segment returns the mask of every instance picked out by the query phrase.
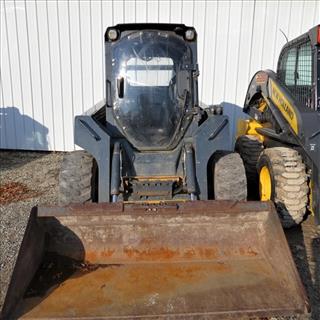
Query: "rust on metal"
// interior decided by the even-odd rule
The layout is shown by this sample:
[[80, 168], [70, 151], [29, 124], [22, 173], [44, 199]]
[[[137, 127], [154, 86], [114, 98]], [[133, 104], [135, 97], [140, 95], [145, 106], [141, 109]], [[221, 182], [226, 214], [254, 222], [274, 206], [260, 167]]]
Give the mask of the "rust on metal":
[[[242, 247], [234, 249], [219, 249], [213, 246], [211, 247], [193, 247], [181, 249], [175, 249], [163, 247], [157, 248], [149, 248], [139, 249], [127, 246], [119, 249], [121, 250], [111, 249], [107, 247], [100, 251], [94, 250], [87, 250], [85, 253], [84, 260], [91, 263], [105, 263], [105, 259], [111, 258], [113, 255], [117, 255], [117, 262], [125, 263], [127, 259], [131, 262], [136, 261], [180, 261], [195, 260], [212, 259], [227, 258], [232, 256], [235, 257], [252, 257], [258, 254], [255, 250], [250, 247]], [[146, 243], [148, 242], [142, 239], [141, 243]]]
[[[50, 254], [45, 263], [39, 270], [29, 290], [17, 309], [19, 316], [26, 319], [75, 318], [88, 317], [106, 319], [117, 317], [129, 318], [168, 317], [188, 318], [204, 316], [209, 319], [238, 318], [244, 316], [262, 317], [306, 312], [308, 307], [307, 299], [289, 250], [281, 225], [272, 204], [267, 202], [198, 201], [185, 203], [164, 203], [157, 205], [147, 205], [118, 203], [112, 204], [73, 205], [65, 207], [43, 207], [38, 210], [38, 223], [47, 235], [46, 252]], [[66, 271], [56, 268], [50, 260], [51, 255], [72, 261], [71, 267], [60, 263]], [[49, 277], [48, 266], [55, 272]]]

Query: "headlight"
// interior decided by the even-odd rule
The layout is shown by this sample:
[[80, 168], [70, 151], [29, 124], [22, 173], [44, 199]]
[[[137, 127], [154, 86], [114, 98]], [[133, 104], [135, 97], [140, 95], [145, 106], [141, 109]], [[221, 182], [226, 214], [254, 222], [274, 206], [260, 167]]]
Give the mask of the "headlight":
[[185, 35], [186, 40], [187, 40], [191, 41], [194, 40], [195, 36], [195, 31], [191, 29], [187, 29], [189, 30], [186, 30]]
[[109, 29], [107, 35], [108, 35], [108, 39], [112, 41], [115, 41], [118, 37], [118, 33], [116, 29]]

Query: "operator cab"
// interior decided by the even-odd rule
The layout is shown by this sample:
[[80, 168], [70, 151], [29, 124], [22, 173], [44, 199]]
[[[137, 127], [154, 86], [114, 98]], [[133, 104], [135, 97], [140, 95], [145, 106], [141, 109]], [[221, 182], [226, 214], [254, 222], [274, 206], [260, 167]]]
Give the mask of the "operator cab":
[[302, 35], [287, 43], [282, 50], [278, 61], [277, 72], [278, 78], [283, 85], [287, 88], [294, 98], [297, 103], [304, 107], [314, 110], [320, 111], [320, 100], [319, 95], [320, 85], [320, 81], [317, 75], [319, 72], [319, 59], [320, 53], [319, 49], [320, 43], [320, 24]]
[[[119, 25], [109, 28], [106, 33], [107, 77], [107, 87], [108, 105], [112, 107], [117, 126], [124, 136], [138, 149], [169, 148], [180, 129], [180, 125], [189, 107], [193, 105], [192, 82], [192, 67], [196, 58], [193, 53], [194, 48], [190, 45], [195, 38], [195, 30], [181, 25], [164, 25], [163, 29], [153, 30], [151, 25], [146, 24], [144, 28], [139, 25], [139, 30], [131, 30], [130, 25]], [[191, 31], [190, 40], [185, 39], [186, 34], [184, 29]]]

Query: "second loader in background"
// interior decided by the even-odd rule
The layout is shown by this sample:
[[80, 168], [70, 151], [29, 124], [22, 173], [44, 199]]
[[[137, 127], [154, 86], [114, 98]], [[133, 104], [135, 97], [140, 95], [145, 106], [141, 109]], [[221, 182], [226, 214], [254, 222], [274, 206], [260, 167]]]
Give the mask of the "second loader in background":
[[300, 224], [310, 211], [313, 214], [316, 222], [320, 224], [320, 26], [316, 26], [309, 31], [286, 44], [280, 54], [276, 73], [270, 70], [257, 72], [250, 83], [243, 110], [251, 116], [250, 120], [240, 121], [236, 149], [240, 154], [244, 162], [248, 179], [249, 189], [260, 190], [259, 198], [263, 201], [273, 201], [276, 207], [283, 226], [288, 228]]

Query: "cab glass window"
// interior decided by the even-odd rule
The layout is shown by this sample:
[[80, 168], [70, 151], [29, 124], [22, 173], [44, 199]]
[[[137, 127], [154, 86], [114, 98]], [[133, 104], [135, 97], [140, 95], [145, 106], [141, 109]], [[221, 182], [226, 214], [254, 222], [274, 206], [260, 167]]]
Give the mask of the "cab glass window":
[[295, 69], [297, 52], [297, 48], [292, 48], [290, 49], [289, 49], [285, 57], [284, 58], [283, 72], [284, 74], [284, 81], [285, 85], [290, 86], [295, 85]]
[[151, 57], [147, 60], [143, 60], [136, 57], [131, 57], [127, 62], [124, 69], [124, 73], [128, 82], [132, 86], [158, 86], [162, 87], [165, 86], [169, 86], [170, 82], [175, 74], [174, 67], [174, 63], [172, 59], [167, 57]]
[[282, 55], [279, 65], [278, 73], [279, 79], [283, 84], [291, 93], [295, 100], [306, 107], [314, 109], [314, 102], [313, 83], [312, 64], [313, 56], [312, 49], [310, 41], [307, 41], [288, 49]]
[[300, 47], [299, 50], [297, 65], [297, 86], [311, 86], [312, 84], [312, 54], [311, 45], [309, 44], [305, 44]]

